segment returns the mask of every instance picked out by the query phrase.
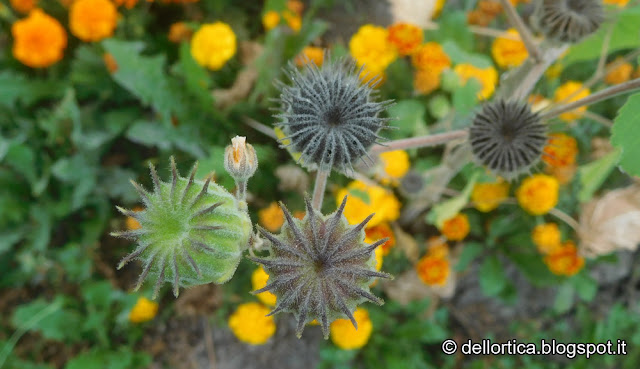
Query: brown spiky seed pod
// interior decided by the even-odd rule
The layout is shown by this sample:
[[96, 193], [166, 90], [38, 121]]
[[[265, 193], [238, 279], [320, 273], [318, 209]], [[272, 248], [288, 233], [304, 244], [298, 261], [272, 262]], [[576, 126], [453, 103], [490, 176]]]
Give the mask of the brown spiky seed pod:
[[329, 324], [336, 319], [348, 318], [357, 329], [353, 313], [359, 304], [366, 301], [382, 304], [383, 300], [371, 294], [369, 287], [376, 278], [392, 278], [389, 274], [376, 271], [375, 249], [388, 239], [383, 239], [370, 244], [365, 243], [364, 229], [373, 214], [357, 225], [350, 225], [343, 214], [347, 199], [346, 195], [337, 211], [329, 215], [325, 216], [313, 208], [310, 201], [306, 199], [306, 216], [301, 220], [293, 218], [289, 211], [281, 204], [286, 220], [279, 235], [274, 235], [259, 227], [259, 232], [270, 242], [270, 255], [260, 258], [252, 256], [251, 260], [262, 265], [269, 276], [268, 284], [263, 288], [252, 292], [256, 294], [269, 291], [277, 296], [277, 304], [269, 316], [282, 311], [293, 313], [297, 320], [297, 335], [300, 337], [306, 324], [315, 319], [320, 323], [325, 339], [329, 336]]
[[548, 38], [560, 42], [573, 43], [577, 42], [596, 31], [605, 20], [604, 11], [602, 0], [538, 0], [532, 19], [532, 24], [542, 33]]

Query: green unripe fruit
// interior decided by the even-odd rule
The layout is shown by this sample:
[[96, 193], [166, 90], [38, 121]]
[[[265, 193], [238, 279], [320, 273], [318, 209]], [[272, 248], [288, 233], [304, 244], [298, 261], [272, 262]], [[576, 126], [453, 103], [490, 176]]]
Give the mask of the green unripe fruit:
[[172, 177], [170, 182], [160, 182], [155, 168], [151, 165], [151, 173], [154, 185], [154, 192], [150, 193], [134, 182], [146, 208], [142, 211], [135, 212], [118, 207], [119, 212], [136, 219], [141, 225], [140, 229], [123, 232], [115, 232], [111, 235], [137, 240], [138, 247], [120, 262], [118, 270], [134, 258], [143, 261], [143, 270], [137, 283], [137, 290], [148, 276], [156, 279], [154, 297], [164, 281], [173, 283], [173, 294], [178, 297], [179, 286], [186, 287], [210, 283], [223, 284], [232, 277], [248, 244], [252, 229], [252, 225], [246, 210], [246, 203], [240, 202], [226, 190], [208, 179], [204, 182], [194, 180], [197, 164], [193, 168], [188, 179], [180, 176], [172, 157], [171, 161]]

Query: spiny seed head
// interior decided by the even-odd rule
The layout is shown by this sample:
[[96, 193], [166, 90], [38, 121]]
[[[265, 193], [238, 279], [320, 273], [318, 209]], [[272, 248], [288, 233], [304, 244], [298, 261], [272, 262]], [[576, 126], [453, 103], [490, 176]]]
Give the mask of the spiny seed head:
[[293, 313], [297, 320], [297, 335], [300, 337], [306, 324], [315, 319], [320, 323], [326, 340], [329, 333], [329, 325], [334, 319], [348, 318], [357, 329], [357, 324], [353, 316], [357, 305], [367, 300], [379, 304], [384, 303], [381, 299], [371, 294], [369, 287], [375, 278], [391, 278], [389, 274], [377, 272], [374, 250], [388, 239], [383, 239], [368, 245], [364, 241], [364, 229], [373, 214], [357, 225], [350, 226], [343, 214], [347, 198], [346, 196], [337, 211], [325, 217], [311, 206], [310, 201], [306, 198], [306, 214], [302, 221], [294, 218], [281, 203], [286, 221], [279, 235], [274, 235], [259, 227], [260, 232], [270, 243], [270, 253], [267, 257], [251, 259], [263, 266], [269, 276], [268, 285], [253, 294], [269, 291], [277, 296], [277, 305], [270, 315], [283, 311]]
[[138, 247], [118, 264], [118, 270], [135, 258], [143, 261], [143, 270], [134, 289], [138, 290], [148, 276], [155, 276], [156, 280], [154, 298], [164, 281], [173, 283], [173, 295], [178, 296], [180, 286], [184, 287], [209, 283], [224, 283], [233, 276], [240, 260], [242, 252], [248, 244], [252, 226], [246, 211], [239, 210], [239, 205], [234, 197], [223, 188], [207, 179], [204, 183], [194, 180], [197, 164], [192, 169], [189, 178], [180, 177], [173, 156], [171, 160], [171, 182], [161, 182], [154, 166], [150, 165], [151, 174], [153, 181], [153, 192], [148, 192], [139, 184], [132, 182], [141, 196], [145, 207], [144, 211], [136, 212], [117, 207], [119, 211], [125, 215], [135, 218], [141, 225], [140, 229], [112, 233], [113, 236], [137, 240]]
[[326, 61], [320, 69], [311, 61], [307, 62], [301, 72], [291, 62], [286, 73], [293, 85], [278, 84], [281, 91], [279, 102], [281, 111], [276, 117], [280, 119], [277, 124], [287, 136], [281, 141], [289, 141], [294, 151], [300, 152], [302, 164], [313, 168], [318, 167], [323, 170], [352, 171], [354, 162], [366, 155], [368, 148], [382, 138], [377, 134], [390, 119], [379, 116], [392, 104], [390, 100], [379, 102], [373, 101], [375, 93], [373, 88], [377, 82], [362, 82], [363, 68], [357, 68], [354, 61], [349, 58], [343, 58], [333, 62], [325, 55]]
[[528, 171], [530, 167], [536, 164], [540, 159], [547, 140], [546, 127], [537, 113], [533, 113], [526, 102], [498, 100], [493, 102], [485, 103], [475, 117], [470, 128], [469, 138], [474, 158], [481, 164], [497, 174], [507, 179], [513, 179], [520, 173]]
[[535, 27], [541, 31], [547, 38], [561, 42], [575, 43], [596, 31], [605, 20], [604, 11], [602, 4], [602, 0], [538, 0], [535, 12], [532, 18]]
[[417, 194], [423, 190], [425, 185], [425, 181], [423, 175], [416, 171], [409, 171], [400, 181], [400, 190], [407, 195], [411, 196]]

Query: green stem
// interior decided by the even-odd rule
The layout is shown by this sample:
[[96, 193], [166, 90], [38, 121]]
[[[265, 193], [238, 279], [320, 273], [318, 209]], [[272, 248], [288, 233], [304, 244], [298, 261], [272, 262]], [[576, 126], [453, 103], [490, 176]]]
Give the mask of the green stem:
[[316, 178], [313, 195], [312, 201], [312, 205], [314, 209], [321, 210], [322, 202], [323, 202], [324, 194], [326, 187], [328, 177], [330, 172], [324, 170], [318, 169], [316, 176]]
[[372, 155], [390, 151], [411, 149], [414, 148], [420, 148], [440, 145], [458, 139], [466, 138], [469, 132], [465, 129], [461, 129], [443, 133], [423, 136], [397, 140], [388, 142], [383, 145], [378, 144], [373, 146], [368, 152]]

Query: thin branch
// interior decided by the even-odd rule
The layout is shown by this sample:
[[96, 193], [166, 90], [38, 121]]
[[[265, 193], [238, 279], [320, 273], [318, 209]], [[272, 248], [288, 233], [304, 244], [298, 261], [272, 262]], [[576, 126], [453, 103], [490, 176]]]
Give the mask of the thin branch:
[[[541, 61], [534, 63], [530, 61], [526, 61], [523, 65], [517, 72], [521, 71], [526, 73], [522, 78], [516, 79], [517, 83], [517, 86], [511, 95], [516, 99], [520, 99], [521, 100], [526, 99], [542, 76], [549, 67], [552, 64], [567, 50], [568, 46], [567, 44], [561, 46], [549, 48], [545, 50]], [[525, 68], [529, 68], [528, 73]]]
[[596, 71], [594, 75], [601, 75], [606, 67], [606, 61], [609, 49], [611, 39], [613, 31], [613, 24], [610, 24], [605, 37], [602, 48]]
[[509, 21], [518, 31], [526, 48], [528, 51], [530, 56], [537, 62], [538, 62], [542, 59], [542, 55], [540, 50], [535, 42], [532, 34], [525, 24], [522, 19], [517, 12], [515, 8], [510, 2], [509, 0], [499, 0], [504, 10]]
[[273, 129], [249, 117], [244, 116], [244, 123], [262, 133], [274, 139], [278, 139]]
[[639, 78], [616, 85], [610, 87], [588, 96], [584, 98], [558, 107], [547, 112], [542, 115], [542, 119], [550, 119], [562, 114], [584, 106], [596, 103], [613, 97], [620, 94], [630, 92], [637, 89], [640, 89], [640, 78]]
[[587, 110], [587, 111], [584, 112], [584, 117], [592, 120], [610, 129], [613, 125], [613, 121], [600, 115]]
[[549, 213], [564, 222], [568, 225], [575, 231], [577, 232], [580, 227], [579, 223], [573, 218], [569, 215], [562, 211], [556, 208], [554, 208], [549, 211]]
[[464, 129], [442, 133], [411, 138], [396, 140], [388, 142], [383, 145], [378, 144], [373, 146], [368, 152], [372, 155], [379, 154], [385, 152], [399, 150], [404, 150], [414, 148], [420, 148], [434, 146], [444, 144], [453, 140], [466, 138], [468, 135], [468, 131]]
[[503, 38], [512, 40], [517, 41], [522, 41], [521, 37], [501, 30], [485, 27], [471, 25], [467, 27], [471, 32], [477, 35], [486, 36], [496, 38]]
[[328, 177], [331, 172], [319, 169], [318, 170], [316, 176], [312, 201], [312, 205], [314, 209], [321, 210], [322, 202], [323, 202], [324, 194], [326, 187]]

